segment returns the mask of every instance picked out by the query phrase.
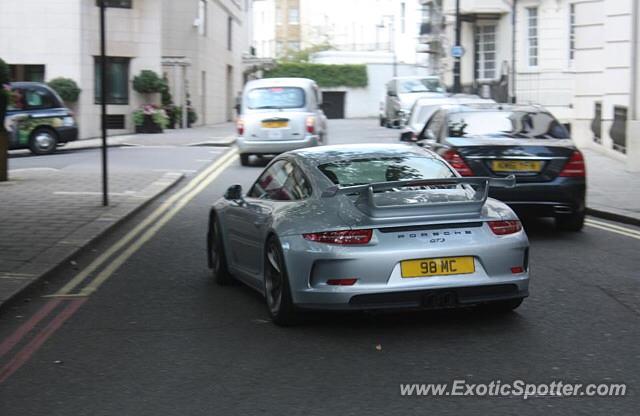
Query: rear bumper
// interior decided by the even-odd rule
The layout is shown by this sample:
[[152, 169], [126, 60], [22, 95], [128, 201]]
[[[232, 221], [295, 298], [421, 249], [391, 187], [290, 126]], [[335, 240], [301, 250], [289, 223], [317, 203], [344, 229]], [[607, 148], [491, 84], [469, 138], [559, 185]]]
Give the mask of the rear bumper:
[[301, 140], [248, 140], [243, 137], [239, 137], [236, 142], [240, 153], [243, 154], [278, 154], [297, 149], [318, 146], [319, 144], [319, 137], [316, 135], [310, 135]]
[[[378, 244], [368, 246], [336, 247], [306, 241], [299, 237], [286, 237], [282, 238], [292, 297], [296, 306], [305, 309], [348, 310], [371, 309], [449, 307], [462, 306], [498, 300], [526, 297], [528, 293], [529, 278], [528, 267], [528, 240], [523, 232], [495, 239], [491, 245], [482, 235], [486, 230], [479, 229], [464, 245], [454, 245], [447, 247], [430, 246], [419, 240], [401, 239], [391, 245], [381, 241], [394, 236], [379, 236]], [[416, 278], [403, 278], [400, 265], [401, 260], [449, 256], [474, 256], [475, 268], [474, 273]], [[351, 286], [335, 286], [326, 284], [327, 280], [337, 278], [357, 278], [357, 283]], [[524, 272], [513, 274], [510, 267], [524, 265]]]
[[585, 211], [586, 182], [584, 178], [570, 178], [558, 177], [552, 181], [541, 183], [519, 183], [513, 188], [491, 188], [489, 194], [493, 198], [503, 201], [516, 211], [531, 213], [542, 216], [551, 216], [581, 212]]

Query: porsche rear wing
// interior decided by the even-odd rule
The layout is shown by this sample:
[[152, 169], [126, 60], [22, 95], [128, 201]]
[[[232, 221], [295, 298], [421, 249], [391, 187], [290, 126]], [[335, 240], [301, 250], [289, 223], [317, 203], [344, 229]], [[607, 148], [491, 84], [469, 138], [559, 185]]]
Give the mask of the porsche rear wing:
[[[490, 186], [508, 188], [514, 187], [516, 182], [514, 174], [504, 178], [480, 177], [461, 177], [383, 182], [345, 187], [335, 186], [326, 189], [321, 196], [326, 199], [340, 195], [358, 195], [355, 205], [362, 211], [371, 217], [418, 216], [438, 216], [442, 215], [453, 216], [463, 216], [474, 213], [480, 212], [487, 199]], [[381, 206], [376, 203], [374, 196], [376, 192], [409, 187], [438, 186], [451, 186], [454, 185], [474, 185], [482, 187], [475, 192], [481, 193], [481, 197], [469, 201], [439, 202], [423, 204], [402, 204]]]

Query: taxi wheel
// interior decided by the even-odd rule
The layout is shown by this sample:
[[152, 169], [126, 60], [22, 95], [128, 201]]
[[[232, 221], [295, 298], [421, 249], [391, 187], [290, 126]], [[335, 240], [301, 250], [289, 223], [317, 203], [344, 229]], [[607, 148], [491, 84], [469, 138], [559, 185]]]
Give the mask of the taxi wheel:
[[250, 165], [250, 163], [249, 159], [250, 155], [248, 154], [240, 154], [240, 162], [242, 166], [246, 166]]
[[51, 129], [47, 128], [38, 128], [33, 131], [30, 137], [29, 143], [29, 147], [32, 153], [39, 155], [51, 154], [56, 150], [57, 144], [57, 136], [55, 132]]

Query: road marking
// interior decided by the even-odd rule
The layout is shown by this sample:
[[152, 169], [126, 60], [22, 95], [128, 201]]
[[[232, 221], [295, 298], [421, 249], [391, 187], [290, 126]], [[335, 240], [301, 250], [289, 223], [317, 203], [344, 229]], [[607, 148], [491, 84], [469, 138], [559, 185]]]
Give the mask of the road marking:
[[[47, 339], [61, 327], [63, 323], [73, 315], [88, 299], [80, 299], [68, 301], [66, 307], [49, 322], [41, 332], [40, 332], [30, 341], [4, 366], [0, 370], [0, 385], [24, 364], [28, 361], [33, 354], [42, 346]], [[52, 300], [48, 303], [54, 303], [58, 300]]]
[[587, 219], [585, 221], [585, 225], [594, 228], [607, 231], [621, 235], [640, 240], [640, 234], [638, 231], [628, 228], [624, 227]]
[[112, 261], [93, 279], [78, 294], [88, 296], [94, 292], [125, 262], [134, 254], [147, 242], [157, 234], [163, 226], [175, 216], [179, 212], [194, 198], [200, 193], [228, 167], [238, 159], [235, 157], [229, 159], [188, 194], [183, 197], [171, 210], [165, 213], [163, 217], [154, 224], [138, 239]]
[[92, 273], [105, 263], [112, 256], [139, 235], [146, 228], [163, 214], [170, 209], [173, 204], [197, 186], [197, 185], [229, 160], [234, 160], [237, 153], [237, 149], [232, 149], [194, 178], [184, 187], [170, 197], [159, 207], [116, 243], [111, 246], [103, 253], [95, 259], [84, 269], [58, 291], [55, 295], [67, 295], [87, 278]]
[[611, 223], [594, 220], [589, 218], [585, 220], [585, 223], [590, 224], [598, 225], [606, 227], [608, 227], [621, 231], [626, 232], [640, 236], [640, 230], [637, 230], [632, 228], [626, 227]]

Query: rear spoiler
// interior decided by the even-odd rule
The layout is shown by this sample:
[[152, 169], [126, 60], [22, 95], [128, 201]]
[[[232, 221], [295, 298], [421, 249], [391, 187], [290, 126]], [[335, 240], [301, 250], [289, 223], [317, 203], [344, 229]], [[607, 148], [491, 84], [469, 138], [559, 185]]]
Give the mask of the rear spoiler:
[[[447, 215], [453, 216], [458, 215], [463, 216], [471, 213], [480, 211], [487, 199], [490, 186], [508, 188], [514, 187], [516, 180], [514, 174], [504, 178], [480, 177], [461, 177], [384, 182], [361, 185], [342, 187], [336, 185], [328, 188], [322, 193], [321, 198], [329, 198], [341, 195], [358, 195], [356, 205], [360, 210], [373, 217], [403, 216], [410, 215], [430, 216]], [[458, 202], [444, 202], [425, 204], [378, 206], [374, 200], [374, 192], [406, 187], [433, 186], [460, 185], [460, 184], [484, 186], [482, 198], [477, 200]]]

